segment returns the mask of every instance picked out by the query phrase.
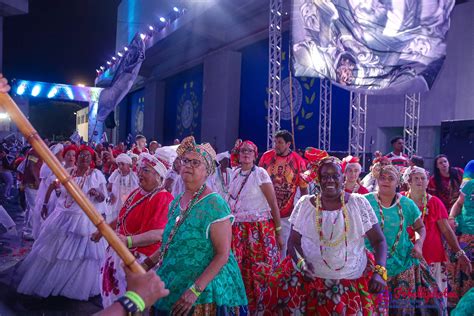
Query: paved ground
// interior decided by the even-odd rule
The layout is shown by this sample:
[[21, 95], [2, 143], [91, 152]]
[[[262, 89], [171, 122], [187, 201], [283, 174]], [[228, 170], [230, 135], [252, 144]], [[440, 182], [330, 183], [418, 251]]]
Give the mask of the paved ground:
[[[5, 229], [0, 226], [0, 316], [19, 315], [91, 315], [101, 309], [101, 301], [99, 296], [91, 299], [87, 302], [73, 300], [62, 297], [52, 297], [45, 299], [23, 295], [16, 293], [16, 287], [22, 277], [17, 274], [18, 266], [31, 249], [32, 242], [23, 240], [21, 236], [5, 234]], [[17, 231], [21, 232], [24, 216], [16, 198], [2, 204], [17, 224]]]

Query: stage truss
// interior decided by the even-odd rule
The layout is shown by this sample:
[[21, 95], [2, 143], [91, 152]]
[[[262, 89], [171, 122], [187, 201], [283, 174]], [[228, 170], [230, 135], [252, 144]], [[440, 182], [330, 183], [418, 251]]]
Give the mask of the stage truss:
[[366, 161], [365, 157], [366, 149], [366, 138], [367, 116], [367, 95], [359, 93], [351, 92], [350, 94], [349, 135], [349, 144], [348, 151], [349, 155], [355, 156], [360, 158], [361, 165], [363, 170], [365, 170], [365, 165]]
[[405, 97], [404, 125], [404, 134], [405, 144], [404, 149], [406, 154], [411, 157], [413, 155], [417, 153], [418, 148], [419, 128], [420, 109], [421, 93], [413, 93], [411, 94], [406, 94]]
[[331, 115], [332, 93], [332, 84], [330, 80], [326, 79], [320, 79], [320, 100], [319, 107], [320, 105], [319, 120], [319, 135], [318, 148], [326, 151], [330, 151], [331, 139]]
[[269, 65], [268, 88], [268, 104], [267, 127], [267, 149], [273, 148], [274, 136], [276, 132], [280, 129], [281, 94], [281, 64], [282, 42], [282, 20], [283, 0], [270, 0], [270, 11], [269, 18], [270, 22], [269, 29]]

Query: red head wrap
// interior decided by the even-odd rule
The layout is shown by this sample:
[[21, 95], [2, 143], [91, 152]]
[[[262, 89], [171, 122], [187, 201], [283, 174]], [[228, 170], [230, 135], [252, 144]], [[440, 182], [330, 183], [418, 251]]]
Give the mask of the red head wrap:
[[244, 145], [250, 146], [253, 150], [257, 159], [258, 155], [258, 148], [252, 141], [246, 140], [247, 141], [240, 142], [238, 146], [234, 147], [231, 152], [231, 156], [230, 160], [231, 166], [232, 168], [240, 165], [239, 158], [240, 150], [243, 146]]
[[309, 162], [308, 166], [308, 170], [301, 174], [302, 179], [307, 182], [309, 183], [315, 180], [317, 180], [318, 176], [319, 162], [328, 157], [329, 157], [328, 153], [326, 151], [311, 147], [307, 147], [309, 148], [306, 148], [304, 156]]
[[75, 155], [77, 156], [78, 151], [78, 147], [75, 145], [69, 145], [64, 148], [63, 153], [62, 151], [63, 157], [64, 157], [68, 151], [74, 151]]
[[360, 161], [358, 157], [355, 157], [350, 155], [344, 158], [343, 158], [341, 166], [342, 167], [342, 171], [344, 174], [346, 168], [348, 164], [351, 164], [355, 163], [360, 165]]
[[96, 167], [95, 166], [96, 152], [90, 147], [86, 145], [81, 145], [78, 150], [76, 156], [76, 160], [78, 160], [78, 155], [79, 157], [80, 152], [84, 151], [88, 151], [91, 154], [92, 158], [90, 166], [92, 168]]

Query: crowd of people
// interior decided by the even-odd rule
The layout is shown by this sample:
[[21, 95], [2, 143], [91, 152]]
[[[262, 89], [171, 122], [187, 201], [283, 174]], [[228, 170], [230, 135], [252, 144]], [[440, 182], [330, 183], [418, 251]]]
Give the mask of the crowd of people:
[[[292, 149], [292, 134], [282, 129], [275, 135], [274, 148], [260, 155], [257, 146], [250, 140], [236, 140], [234, 148], [218, 154], [209, 143], [198, 144], [192, 136], [164, 147], [152, 140], [148, 147], [145, 136], [139, 135], [129, 149], [125, 144], [75, 144], [69, 141], [50, 145], [51, 150], [138, 261], [148, 272], [142, 276], [130, 271], [47, 166], [33, 149], [26, 149], [12, 164], [9, 172], [17, 177], [25, 211], [23, 238], [34, 240], [32, 249], [18, 269], [21, 279], [17, 292], [41, 297], [60, 296], [82, 300], [101, 294], [104, 310], [101, 315], [117, 315], [149, 309], [151, 315], [410, 315], [416, 312], [425, 315], [445, 315], [453, 308], [453, 316], [471, 312], [474, 299], [472, 266], [474, 243], [474, 159], [462, 169], [450, 166], [447, 155], [436, 156], [433, 175], [424, 169], [422, 157], [403, 155], [403, 138], [395, 137], [392, 141], [393, 151], [386, 155], [377, 152], [367, 175], [361, 180], [362, 167], [357, 156], [340, 159], [316, 148], [307, 148], [302, 156]], [[6, 82], [0, 78], [0, 91], [7, 92]], [[8, 187], [10, 176], [1, 176]]]

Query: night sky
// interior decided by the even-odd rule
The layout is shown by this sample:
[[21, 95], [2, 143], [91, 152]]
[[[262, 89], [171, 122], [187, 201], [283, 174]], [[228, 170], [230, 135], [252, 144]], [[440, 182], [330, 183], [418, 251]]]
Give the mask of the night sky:
[[29, 14], [4, 18], [3, 72], [8, 79], [20, 79], [71, 84], [83, 83], [92, 86], [95, 78], [95, 70], [107, 60], [115, 50], [117, 10], [120, 0], [29, 0]]

